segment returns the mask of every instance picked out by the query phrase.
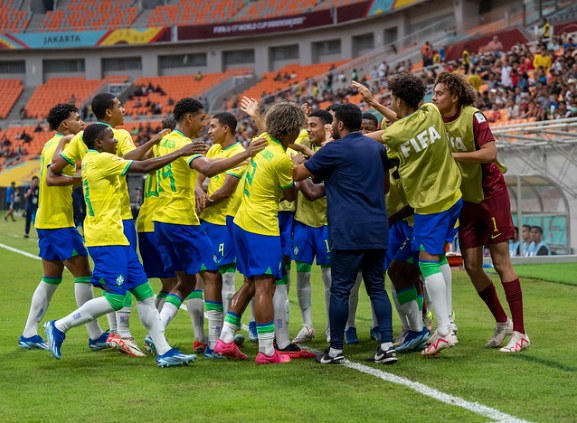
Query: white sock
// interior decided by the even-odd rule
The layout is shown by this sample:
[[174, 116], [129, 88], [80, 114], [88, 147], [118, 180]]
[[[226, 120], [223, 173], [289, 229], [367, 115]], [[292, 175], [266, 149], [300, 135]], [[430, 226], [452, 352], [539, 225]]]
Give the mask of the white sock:
[[[92, 284], [88, 283], [74, 283], [75, 293], [75, 297], [78, 308], [87, 302], [93, 299], [94, 297]], [[92, 340], [96, 340], [101, 336], [103, 332], [98, 323], [98, 319], [95, 320], [87, 323], [86, 326], [89, 336]]]
[[299, 307], [301, 311], [301, 315], [303, 320], [303, 324], [312, 327], [311, 304], [312, 293], [312, 289], [310, 284], [310, 280], [311, 272], [297, 272], [297, 296]]
[[286, 348], [290, 343], [290, 339], [288, 327], [288, 323], [286, 319], [287, 314], [285, 306], [288, 297], [287, 290], [287, 285], [281, 284], [276, 286], [276, 289], [273, 297], [274, 315], [274, 319], [276, 336], [277, 346], [282, 349]]
[[406, 330], [409, 329], [410, 325], [405, 311], [401, 306], [398, 300], [396, 290], [391, 280], [390, 288], [391, 290], [391, 295], [393, 299], [395, 307], [399, 316], [400, 321], [402, 330]]
[[55, 322], [55, 327], [62, 332], [66, 332], [70, 329], [87, 323], [94, 320], [102, 315], [113, 311], [113, 308], [104, 296], [89, 301], [67, 316]]
[[383, 351], [387, 351], [388, 349], [393, 347], [393, 343], [391, 342], [384, 342], [382, 343], [381, 344], [381, 348]]
[[356, 317], [356, 313], [358, 304], [358, 294], [361, 282], [362, 282], [362, 274], [358, 272], [355, 283], [351, 291], [349, 299], [349, 313], [348, 318], [345, 329], [347, 329], [350, 327], [356, 327], [355, 321]]
[[[117, 330], [119, 337], [125, 339], [132, 338], [129, 325], [131, 310], [133, 309], [130, 307], [124, 307], [116, 312], [117, 326]], [[129, 292], [127, 295], [131, 295]]]
[[440, 266], [441, 271], [445, 280], [447, 301], [447, 309], [450, 315], [452, 315], [452, 274], [449, 263]]
[[186, 300], [187, 311], [188, 311], [192, 324], [194, 333], [194, 339], [199, 342], [207, 343], [207, 339], [206, 335], [204, 331], [204, 303], [202, 298], [193, 298]]
[[335, 349], [331, 347], [330, 346], [329, 352], [329, 356], [331, 357], [335, 357], [342, 354], [343, 349]]
[[178, 309], [174, 304], [170, 303], [165, 303], [160, 313], [161, 323], [162, 321], [163, 331], [167, 327], [170, 322], [176, 315], [178, 311]]
[[250, 314], [249, 321], [251, 322], [255, 322], [255, 317], [254, 302], [254, 298], [250, 300]]
[[416, 332], [420, 332], [423, 328], [423, 324], [422, 313], [419, 309], [417, 300], [413, 300], [399, 306], [406, 317], [408, 324], [408, 329]]
[[330, 304], [330, 289], [332, 281], [331, 271], [331, 267], [321, 267], [321, 275], [323, 280], [324, 286], [324, 293], [326, 309], [327, 321], [326, 330], [330, 330], [329, 308]]
[[50, 284], [43, 281], [40, 281], [32, 297], [30, 310], [26, 324], [22, 335], [27, 338], [37, 335], [38, 326], [47, 311], [52, 296], [58, 287], [56, 284]]
[[[207, 311], [208, 321], [208, 327], [209, 331], [208, 336], [208, 344], [209, 348], [213, 349], [216, 343], [220, 336], [223, 325], [223, 311], [209, 310]], [[196, 330], [195, 333], [196, 336]]]
[[258, 347], [259, 351], [268, 356], [272, 356], [274, 353], [274, 346], [273, 344], [275, 336], [275, 332], [268, 332], [270, 333], [258, 334], [258, 343], [259, 343]]
[[423, 283], [423, 292], [424, 300], [426, 303], [427, 307], [427, 311], [429, 311], [434, 314], [434, 309], [431, 298], [430, 298], [426, 288], [425, 279], [422, 275], [420, 275], [420, 279]]
[[448, 317], [449, 313], [447, 309], [446, 296], [446, 287], [444, 278], [442, 273], [435, 273], [425, 278], [425, 282], [428, 294], [434, 306], [436, 320], [438, 333], [443, 336], [447, 335], [449, 331], [449, 319]]
[[163, 327], [159, 313], [155, 306], [153, 296], [137, 302], [137, 306], [138, 314], [143, 325], [147, 330], [153, 341], [158, 355], [166, 354], [171, 348], [165, 339]]
[[112, 334], [116, 334], [117, 332], [117, 325], [116, 314], [115, 312], [111, 312], [106, 315], [109, 325], [110, 333]]
[[228, 322], [224, 322], [222, 332], [221, 330], [220, 338], [223, 342], [228, 343], [233, 342], [235, 333], [239, 328], [238, 326]]
[[222, 274], [222, 292], [223, 310], [224, 316], [227, 312], [229, 303], [235, 293], [235, 272], [227, 272]]

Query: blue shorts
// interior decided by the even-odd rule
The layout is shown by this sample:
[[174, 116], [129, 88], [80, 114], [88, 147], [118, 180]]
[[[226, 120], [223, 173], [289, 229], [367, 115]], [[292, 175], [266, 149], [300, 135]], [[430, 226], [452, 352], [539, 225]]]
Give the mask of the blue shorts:
[[236, 262], [236, 251], [232, 237], [230, 235], [226, 225], [218, 225], [205, 221], [201, 221], [201, 226], [212, 242], [214, 247], [217, 251], [217, 258], [219, 266], [232, 264]]
[[281, 242], [279, 236], [270, 236], [257, 234], [245, 231], [237, 225], [233, 223], [233, 236], [237, 252], [237, 268], [239, 272], [248, 278], [267, 274], [272, 276], [279, 280], [282, 276], [283, 260], [281, 252]]
[[134, 251], [137, 252], [137, 237], [135, 224], [133, 219], [125, 219], [127, 220], [123, 220], [123, 231], [124, 235], [125, 235]]
[[280, 233], [280, 238], [282, 255], [287, 256], [291, 256], [292, 243], [293, 227], [294, 216], [292, 212], [286, 211], [278, 212], [279, 227]]
[[[233, 234], [233, 230], [232, 232], [234, 217], [234, 216], [227, 215], [226, 218], [226, 225], [228, 233], [229, 233], [230, 239], [232, 239], [234, 244]], [[236, 245], [235, 247], [235, 252], [236, 250]]]
[[39, 256], [43, 259], [52, 261], [57, 260], [63, 262], [77, 255], [83, 256], [87, 256], [88, 253], [84, 245], [84, 240], [75, 227], [66, 227], [68, 228], [48, 229], [37, 229], [38, 237], [38, 243], [40, 251]]
[[164, 266], [160, 252], [158, 248], [154, 232], [140, 232], [138, 235], [138, 243], [143, 266], [148, 279], [154, 278], [165, 279], [177, 276], [174, 272], [168, 272], [164, 270]]
[[174, 224], [159, 222], [154, 222], [156, 240], [164, 265], [165, 272], [172, 272], [183, 271], [185, 274], [192, 275], [204, 270], [214, 271], [218, 270], [218, 263], [215, 249], [207, 235], [199, 225], [188, 225]]
[[145, 272], [136, 252], [129, 246], [98, 246], [87, 248], [94, 262], [94, 268], [91, 280], [91, 283], [95, 286], [118, 295], [125, 296], [127, 292], [132, 290], [137, 287], [148, 282]]
[[[407, 221], [401, 220], [394, 223], [391, 227], [389, 231], [389, 243], [385, 258], [385, 270], [387, 270], [396, 253], [403, 245], [407, 239], [411, 240], [413, 233], [413, 227], [410, 226]], [[410, 248], [410, 242], [409, 245]]]
[[316, 256], [316, 265], [327, 265], [331, 263], [331, 255], [328, 238], [328, 228], [325, 224], [323, 227], [317, 228], [306, 225], [298, 221], [294, 221], [294, 226], [293, 245], [291, 253], [291, 259], [296, 261], [311, 264]]
[[421, 214], [415, 213], [414, 218], [414, 230], [412, 242], [412, 249], [418, 251], [422, 248], [429, 254], [441, 255], [445, 253], [445, 242], [452, 242], [459, 228], [459, 216], [463, 203], [462, 198], [450, 208], [444, 212], [429, 214]]

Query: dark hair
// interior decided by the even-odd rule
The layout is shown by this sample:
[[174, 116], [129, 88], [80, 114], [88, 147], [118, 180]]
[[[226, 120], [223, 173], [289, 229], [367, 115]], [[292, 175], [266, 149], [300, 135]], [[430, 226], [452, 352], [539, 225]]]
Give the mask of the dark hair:
[[344, 127], [347, 131], [352, 132], [359, 131], [362, 124], [362, 113], [361, 109], [357, 106], [349, 103], [345, 103], [338, 106], [335, 110], [335, 119], [343, 123]]
[[525, 225], [527, 224], [523, 225], [523, 228], [527, 228], [527, 229], [531, 230], [531, 225]]
[[85, 128], [83, 135], [83, 141], [89, 149], [94, 149], [95, 140], [98, 138], [102, 138], [106, 129], [109, 127], [103, 124], [92, 124]]
[[34, 176], [33, 175], [32, 180], [39, 180], [39, 177], [38, 176]]
[[333, 104], [329, 105], [326, 109], [327, 112], [334, 111], [335, 111], [337, 107], [338, 109], [339, 104]]
[[176, 126], [176, 122], [177, 123], [173, 116], [169, 116], [164, 119], [161, 121], [162, 129], [169, 129], [174, 130]]
[[116, 98], [113, 94], [107, 93], [98, 93], [93, 99], [91, 105], [92, 111], [96, 118], [100, 120], [104, 118], [106, 114], [106, 110], [111, 110], [114, 106], [114, 99]]
[[417, 109], [421, 100], [423, 99], [426, 91], [426, 88], [422, 80], [413, 74], [397, 74], [391, 78], [388, 85], [391, 93], [403, 101], [408, 108]]
[[52, 130], [57, 130], [61, 123], [65, 120], [69, 118], [71, 114], [76, 112], [79, 110], [73, 104], [67, 103], [60, 103], [53, 107], [49, 112], [47, 118], [49, 125]]
[[333, 117], [331, 113], [323, 109], [312, 112], [309, 116], [310, 117], [316, 117], [324, 124], [332, 124], [333, 120]]
[[178, 101], [175, 106], [173, 111], [174, 117], [177, 122], [181, 122], [184, 117], [188, 114], [195, 114], [204, 108], [203, 107], [202, 103], [198, 100], [188, 97], [187, 97]]
[[219, 113], [213, 116], [213, 119], [216, 119], [219, 123], [220, 125], [224, 126], [228, 126], [233, 136], [237, 126], [237, 120], [233, 114], [225, 112], [222, 113]]
[[378, 127], [378, 120], [376, 116], [371, 113], [363, 113], [362, 118], [364, 120], [370, 120], [374, 122], [377, 127]]
[[542, 236], [543, 233], [542, 228], [539, 226], [533, 226], [532, 225], [531, 230], [536, 229], [537, 229]]
[[459, 99], [459, 106], [469, 106], [474, 104], [477, 96], [477, 92], [464, 75], [457, 73], [443, 71], [436, 77], [435, 86], [441, 83], [446, 86], [451, 95], [456, 95]]

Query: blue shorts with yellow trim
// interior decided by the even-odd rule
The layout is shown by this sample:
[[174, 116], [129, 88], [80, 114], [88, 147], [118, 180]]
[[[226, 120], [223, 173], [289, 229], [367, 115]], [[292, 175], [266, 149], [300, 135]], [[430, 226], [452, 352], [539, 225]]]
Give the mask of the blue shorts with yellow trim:
[[428, 214], [421, 214], [415, 213], [414, 218], [414, 230], [412, 244], [413, 251], [419, 251], [422, 247], [424, 251], [430, 254], [440, 255], [445, 253], [445, 242], [452, 242], [459, 228], [459, 216], [463, 203], [462, 197], [450, 208], [444, 212]]
[[135, 224], [133, 219], [125, 219], [127, 220], [123, 220], [123, 231], [124, 235], [125, 235], [134, 251], [137, 252], [137, 236]]
[[390, 227], [389, 232], [389, 243], [385, 258], [385, 269], [389, 269], [388, 268], [395, 255], [408, 238], [409, 240], [409, 248], [410, 246], [410, 241], [412, 237], [413, 233], [413, 227], [410, 226], [407, 221], [401, 220], [396, 222]]
[[84, 240], [75, 227], [66, 227], [68, 228], [48, 229], [37, 229], [38, 237], [38, 243], [40, 251], [38, 256], [43, 259], [52, 261], [57, 260], [63, 262], [77, 255], [83, 256], [87, 256], [88, 253], [84, 245]]
[[168, 272], [164, 270], [164, 266], [160, 252], [158, 248], [154, 232], [138, 232], [138, 241], [140, 253], [142, 260], [142, 262], [146, 275], [149, 279], [154, 278], [165, 279], [177, 276], [174, 272]]
[[232, 264], [236, 262], [236, 251], [233, 239], [232, 238], [226, 225], [219, 225], [204, 221], [201, 220], [201, 226], [213, 244], [214, 247], [217, 251], [217, 258], [219, 266]]
[[328, 238], [328, 229], [327, 225], [317, 228], [306, 225], [298, 221], [294, 221], [293, 238], [293, 245], [291, 253], [291, 259], [297, 261], [310, 264], [312, 265], [315, 258], [317, 265], [327, 265], [331, 263], [331, 255]]
[[215, 271], [218, 270], [218, 263], [215, 249], [212, 243], [200, 225], [188, 225], [174, 224], [159, 222], [154, 222], [156, 240], [164, 265], [165, 271], [170, 272], [182, 271], [186, 274], [191, 275], [198, 273], [203, 270]]
[[91, 280], [91, 283], [95, 286], [118, 295], [124, 296], [128, 292], [139, 286], [148, 282], [145, 272], [136, 252], [129, 246], [96, 246], [87, 248], [94, 262], [94, 268]]
[[278, 212], [279, 227], [280, 233], [281, 247], [282, 255], [287, 256], [291, 256], [294, 216], [292, 212], [287, 211]]
[[271, 275], [278, 280], [282, 277], [283, 260], [281, 252], [281, 241], [279, 236], [270, 236], [257, 234], [245, 231], [237, 225], [233, 223], [233, 236], [237, 253], [237, 268], [239, 272], [248, 278], [263, 275]]

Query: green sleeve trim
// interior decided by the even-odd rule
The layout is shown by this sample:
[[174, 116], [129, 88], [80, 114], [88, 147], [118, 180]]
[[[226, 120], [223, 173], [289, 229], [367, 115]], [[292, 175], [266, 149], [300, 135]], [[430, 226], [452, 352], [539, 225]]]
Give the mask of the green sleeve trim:
[[234, 171], [229, 171], [225, 174], [228, 175], [230, 175], [236, 177], [240, 179], [242, 176], [243, 175], [239, 173], [235, 173]]
[[74, 162], [61, 152], [60, 154], [61, 156], [62, 157], [70, 164], [74, 166], [76, 163]]
[[134, 160], [129, 160], [125, 168], [122, 173], [122, 176], [126, 176], [125, 175], [128, 171], [129, 167], [132, 165], [133, 161]]
[[294, 181], [290, 181], [292, 182], [288, 185], [283, 187], [282, 185], [281, 188], [282, 189], [286, 189], [292, 187], [294, 185]]
[[197, 155], [193, 155], [188, 161], [189, 162], [187, 162], [189, 166], [191, 162], [195, 159], [199, 157], [202, 157], [202, 155], [198, 154]]

